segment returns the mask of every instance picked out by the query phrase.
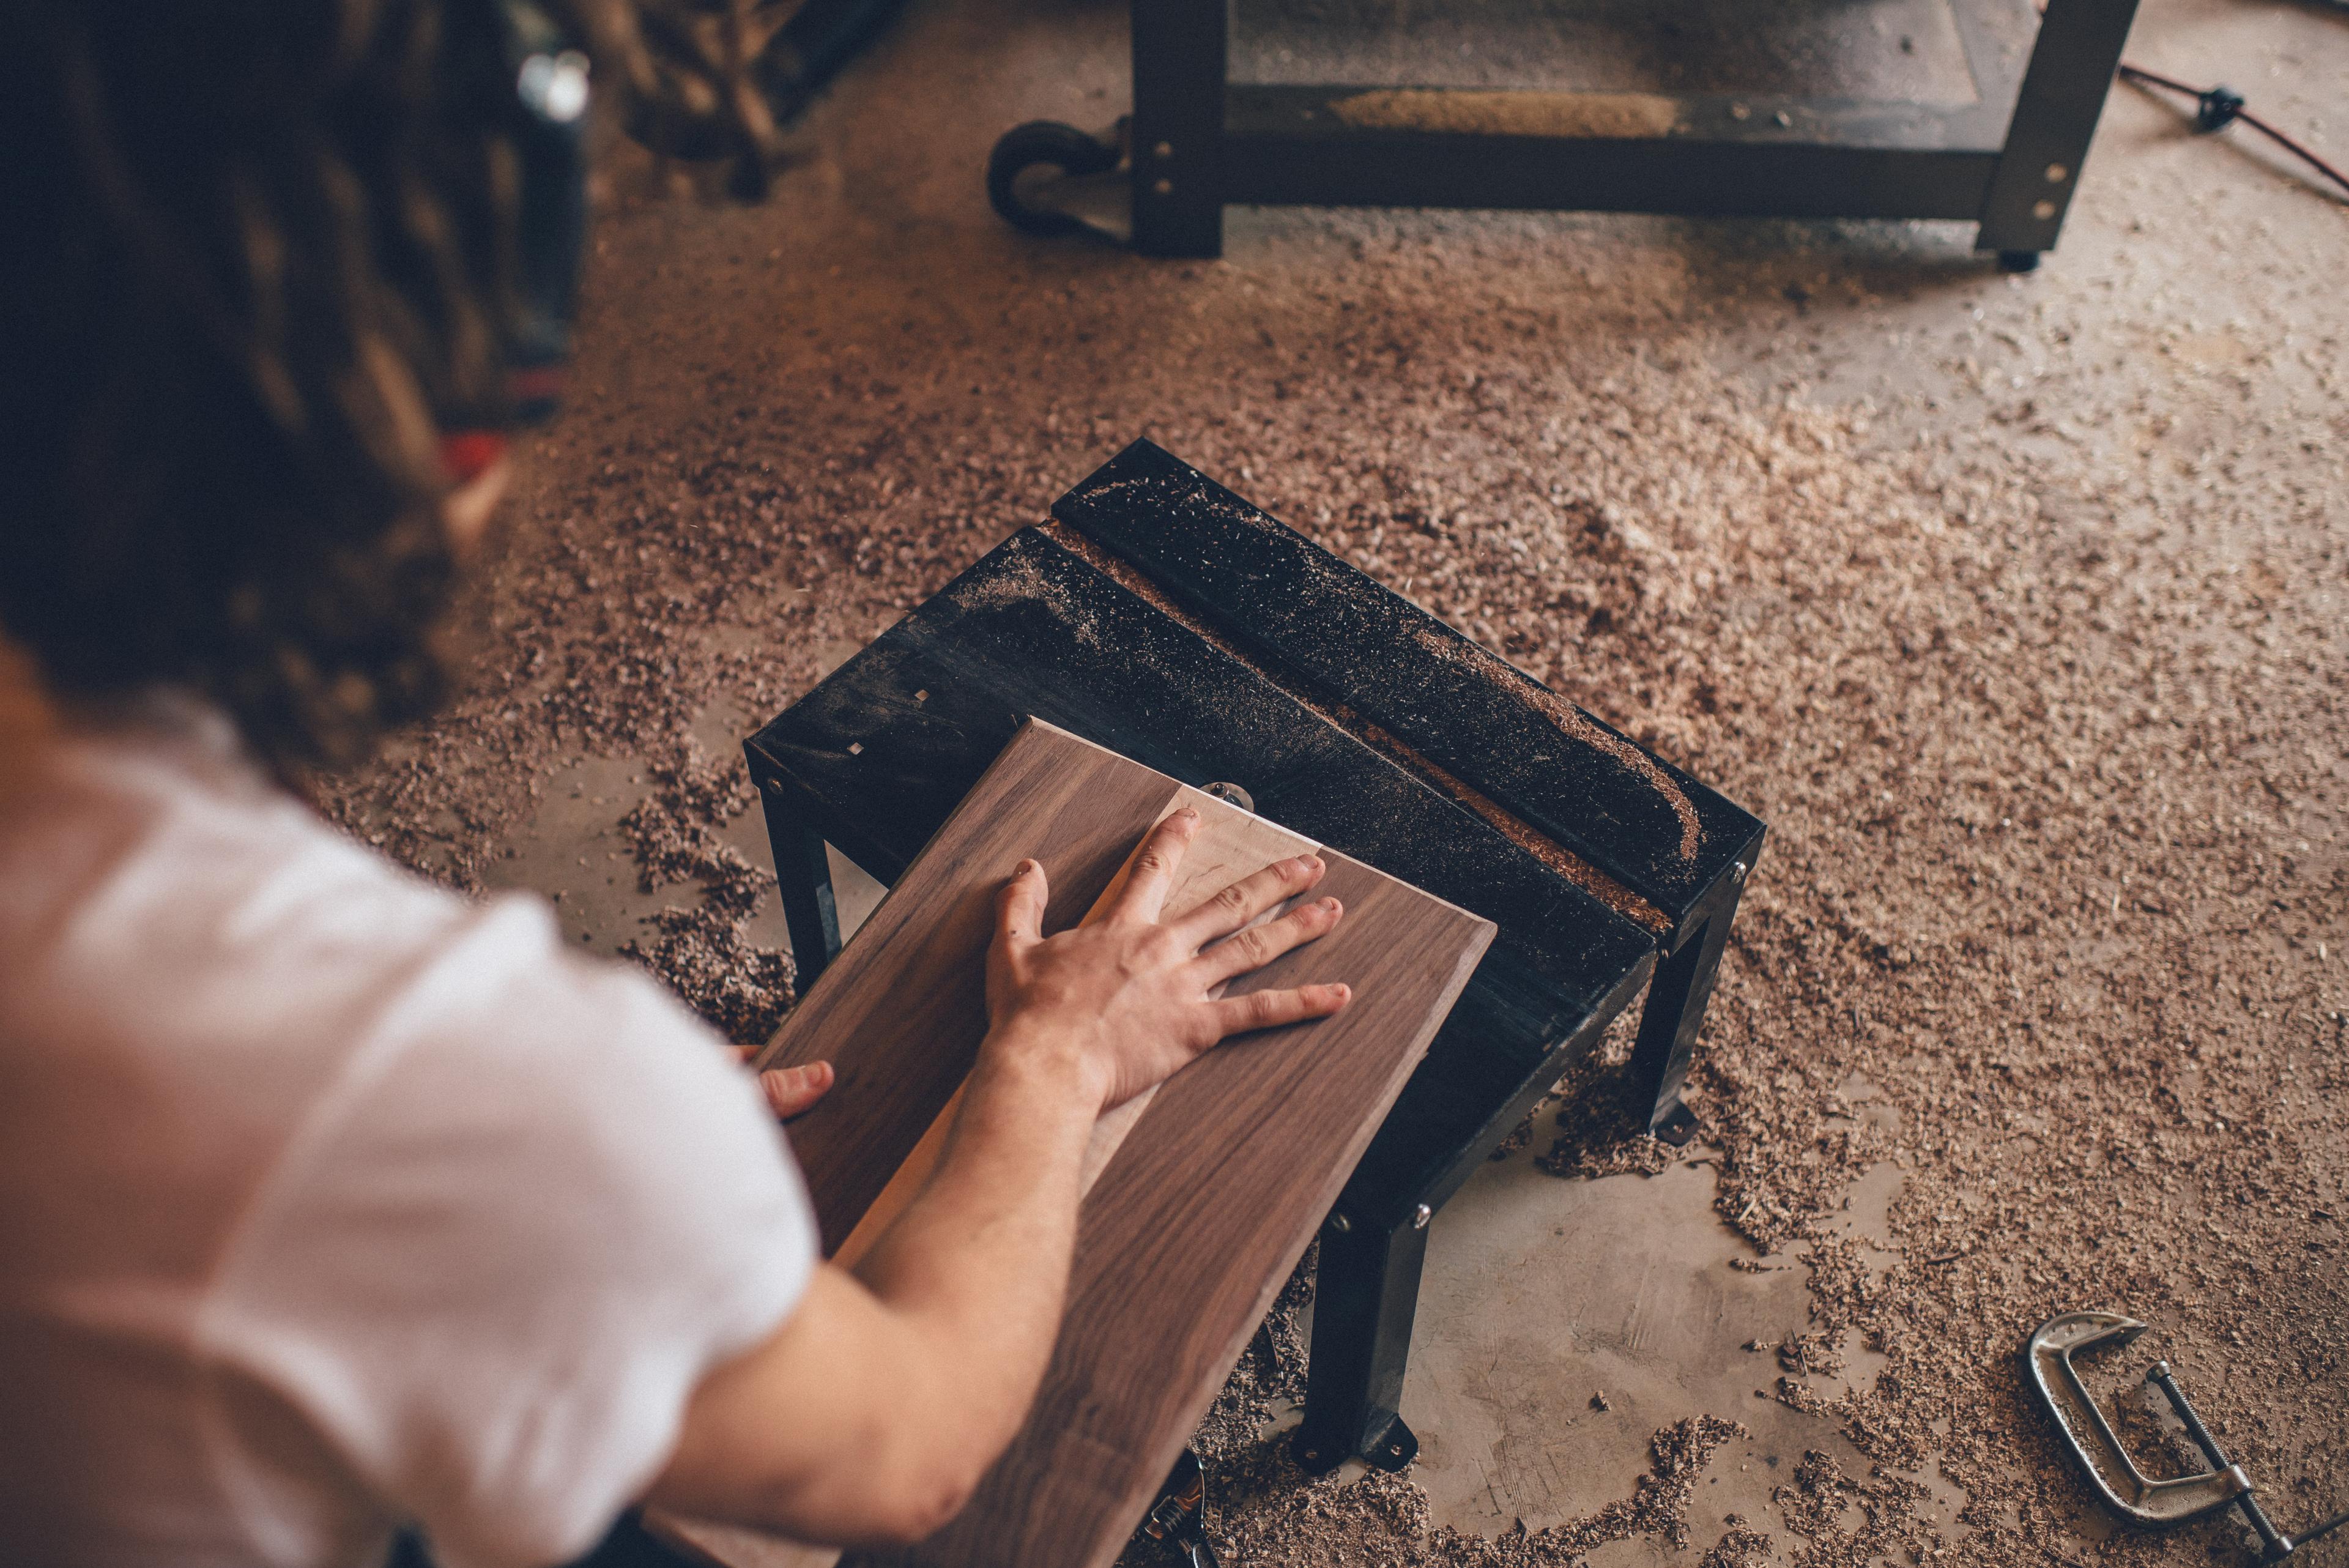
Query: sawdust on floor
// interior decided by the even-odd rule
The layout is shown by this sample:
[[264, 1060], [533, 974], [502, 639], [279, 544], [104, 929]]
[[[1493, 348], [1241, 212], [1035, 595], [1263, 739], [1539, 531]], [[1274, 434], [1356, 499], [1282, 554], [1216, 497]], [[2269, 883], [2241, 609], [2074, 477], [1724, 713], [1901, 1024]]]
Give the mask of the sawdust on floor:
[[[833, 106], [840, 130], [757, 212], [700, 206], [624, 169], [600, 241], [576, 409], [527, 455], [504, 555], [469, 604], [471, 691], [444, 718], [316, 794], [362, 837], [457, 886], [477, 887], [557, 770], [583, 755], [641, 758], [653, 803], [615, 816], [649, 883], [674, 888], [678, 912], [636, 937], [636, 955], [736, 1038], [757, 1038], [788, 1004], [788, 960], [743, 939], [769, 882], [711, 836], [747, 800], [738, 759], [698, 751], [691, 721], [716, 701], [771, 713], [1134, 435], [1147, 433], [1769, 821], [1690, 1091], [1718, 1155], [1718, 1213], [1762, 1252], [1810, 1264], [1815, 1317], [1781, 1349], [1770, 1397], [1837, 1422], [1869, 1468], [1812, 1455], [1777, 1489], [1775, 1521], [1686, 1521], [1682, 1481], [1740, 1413], [1698, 1410], [1659, 1431], [1648, 1480], [1613, 1513], [1487, 1542], [1433, 1529], [1408, 1477], [1304, 1482], [1242, 1407], [1291, 1397], [1302, 1344], [1259, 1343], [1222, 1412], [1216, 1527], [1235, 1563], [1570, 1563], [1620, 1525], [1728, 1564], [1870, 1561], [2168, 1563], [2239, 1548], [2225, 1523], [2165, 1541], [2100, 1533], [2017, 1373], [2022, 1336], [2055, 1311], [2109, 1304], [2157, 1324], [2135, 1355], [2164, 1355], [2289, 1523], [2346, 1505], [2339, 1393], [2349, 1375], [2349, 900], [2344, 416], [2337, 210], [2137, 100], [2116, 99], [2060, 254], [2027, 283], [1983, 272], [1946, 231], [1898, 225], [1704, 227], [1645, 220], [1285, 213], [1236, 218], [1231, 261], [1160, 265], [1003, 234], [891, 119], [906, 95], [951, 99], [986, 24], [922, 14], [926, 27]], [[1669, 1153], [1578, 1119], [1536, 1128], [1561, 1177], [1660, 1166]], [[1857, 1175], [1889, 1160], [1904, 1177], [1876, 1257], [1836, 1223]], [[1931, 1520], [1911, 1476], [1930, 1467], [1965, 1492], [1955, 1525]], [[1820, 1394], [1851, 1345], [1883, 1357], [1865, 1387]], [[1865, 1117], [1847, 1092], [1874, 1084], [1890, 1116]]]

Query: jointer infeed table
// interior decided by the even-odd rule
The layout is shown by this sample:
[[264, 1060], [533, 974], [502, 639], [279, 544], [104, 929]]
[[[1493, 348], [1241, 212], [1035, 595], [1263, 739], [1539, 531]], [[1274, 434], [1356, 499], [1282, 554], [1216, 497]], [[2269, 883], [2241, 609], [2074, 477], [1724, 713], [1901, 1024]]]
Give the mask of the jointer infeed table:
[[1396, 1469], [1418, 1449], [1398, 1409], [1430, 1219], [1644, 988], [1633, 1064], [1656, 1136], [1684, 1142], [1695, 1127], [1680, 1094], [1723, 949], [1764, 833], [1762, 822], [1162, 450], [1137, 442], [1053, 504], [1050, 521], [1011, 536], [745, 742], [775, 852], [784, 909], [804, 985], [841, 947], [825, 843], [884, 883], [894, 882], [1030, 714], [1195, 785], [1237, 784], [1260, 815], [1496, 922], [1499, 935], [1322, 1225], [1306, 1412], [1296, 1451], [1309, 1469], [1328, 1469], [1352, 1455]]

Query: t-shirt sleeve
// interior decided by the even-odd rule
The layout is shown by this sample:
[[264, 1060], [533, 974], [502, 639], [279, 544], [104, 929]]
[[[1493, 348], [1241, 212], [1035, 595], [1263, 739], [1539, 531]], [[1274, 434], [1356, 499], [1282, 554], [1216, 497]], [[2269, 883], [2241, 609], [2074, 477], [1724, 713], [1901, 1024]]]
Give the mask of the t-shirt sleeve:
[[802, 1185], [756, 1086], [719, 1040], [643, 974], [568, 955], [542, 909], [516, 898], [469, 911], [388, 983], [369, 1034], [274, 1170], [232, 1247], [204, 1314], [209, 1353], [223, 1369], [267, 1387], [316, 1431], [358, 1486], [425, 1532], [444, 1568], [533, 1568], [583, 1552], [657, 1474], [675, 1445], [684, 1404], [704, 1373], [771, 1333], [796, 1304], [816, 1263], [815, 1231]]

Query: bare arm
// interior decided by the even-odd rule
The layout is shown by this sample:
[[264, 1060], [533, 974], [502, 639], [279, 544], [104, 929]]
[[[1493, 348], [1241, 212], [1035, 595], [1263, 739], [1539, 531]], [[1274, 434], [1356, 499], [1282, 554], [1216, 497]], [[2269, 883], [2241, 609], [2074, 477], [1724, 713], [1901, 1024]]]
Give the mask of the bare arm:
[[920, 1539], [951, 1519], [1018, 1428], [1037, 1389], [1057, 1331], [1073, 1240], [1081, 1158], [1099, 1113], [1150, 1087], [1228, 1034], [1334, 1013], [1350, 997], [1345, 986], [1317, 986], [1214, 1001], [1214, 987], [1330, 929], [1341, 911], [1326, 898], [1201, 951], [1320, 879], [1322, 863], [1309, 856], [1270, 866], [1176, 919], [1161, 921], [1163, 900], [1198, 818], [1180, 812], [1152, 832], [1117, 902], [1100, 921], [1045, 939], [1040, 929], [1047, 892], [1042, 868], [1030, 861], [1002, 891], [988, 975], [990, 1027], [937, 1172], [853, 1275], [826, 1264], [801, 1305], [770, 1340], [710, 1375], [691, 1399], [678, 1449], [647, 1501], [828, 1542]]
[[936, 1178], [855, 1273], [824, 1264], [800, 1305], [770, 1340], [707, 1377], [688, 1405], [682, 1440], [649, 1500], [690, 1513], [769, 1527], [802, 1539], [841, 1542], [920, 1539], [952, 1517], [1025, 1414], [1056, 1331], [1073, 1225], [1077, 1167], [1092, 1121], [1078, 1085], [1009, 1053], [980, 1060]]

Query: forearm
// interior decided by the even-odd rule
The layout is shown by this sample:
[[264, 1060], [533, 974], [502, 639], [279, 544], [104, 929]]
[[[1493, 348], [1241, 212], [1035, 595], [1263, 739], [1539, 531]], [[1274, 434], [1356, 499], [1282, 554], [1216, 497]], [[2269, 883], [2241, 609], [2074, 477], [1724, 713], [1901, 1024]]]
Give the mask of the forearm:
[[923, 1354], [929, 1409], [946, 1414], [940, 1437], [965, 1451], [996, 1452], [1014, 1434], [1039, 1385], [1056, 1335], [1074, 1237], [1080, 1169], [1100, 1098], [1074, 1058], [1043, 1042], [989, 1039], [969, 1080], [950, 1137], [933, 1179], [854, 1272], [902, 1321]]
[[1072, 1246], [1079, 1170], [1101, 1093], [1045, 1051], [1000, 1050], [993, 1039], [968, 1081], [947, 1147], [932, 1179], [851, 1276], [826, 1265], [797, 1312], [766, 1345], [707, 1378], [688, 1412], [678, 1451], [648, 1500], [676, 1510], [834, 1541], [919, 1538], [949, 1520], [1025, 1417], [1054, 1342]]

